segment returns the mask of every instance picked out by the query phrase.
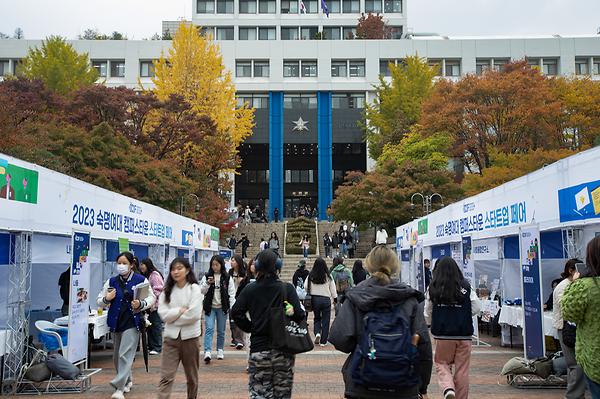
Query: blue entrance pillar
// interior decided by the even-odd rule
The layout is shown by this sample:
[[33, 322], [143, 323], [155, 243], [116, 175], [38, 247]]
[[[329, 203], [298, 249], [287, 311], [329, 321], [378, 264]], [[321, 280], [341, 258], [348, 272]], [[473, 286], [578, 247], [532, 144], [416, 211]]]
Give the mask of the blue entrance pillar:
[[319, 91], [318, 94], [318, 208], [320, 220], [326, 220], [327, 216], [326, 212], [327, 208], [332, 202], [333, 192], [332, 187], [333, 183], [332, 178], [332, 102], [331, 91]]
[[279, 219], [283, 218], [284, 213], [283, 206], [283, 115], [283, 92], [269, 92], [269, 219], [273, 220], [275, 207], [279, 209]]

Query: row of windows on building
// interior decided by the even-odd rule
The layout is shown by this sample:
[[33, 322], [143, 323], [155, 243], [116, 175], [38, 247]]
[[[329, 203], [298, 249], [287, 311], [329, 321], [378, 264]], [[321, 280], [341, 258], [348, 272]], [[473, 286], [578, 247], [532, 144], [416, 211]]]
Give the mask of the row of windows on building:
[[[318, 75], [318, 64], [317, 60], [283, 60], [283, 78], [316, 78]], [[269, 60], [236, 60], [236, 78], [268, 78], [270, 75], [270, 64]], [[334, 60], [331, 60], [331, 77], [365, 77], [365, 60]]]
[[[269, 184], [269, 170], [241, 170], [237, 180], [238, 183], [243, 184]], [[284, 183], [301, 183], [313, 183], [316, 181], [315, 177], [318, 171], [312, 170], [284, 170]], [[343, 182], [346, 172], [343, 170], [333, 170], [333, 181], [335, 184], [339, 184]]]
[[[364, 93], [332, 93], [332, 109], [363, 109], [365, 106], [366, 97]], [[289, 93], [284, 93], [284, 109], [317, 109], [317, 96], [314, 94], [307, 94], [303, 93], [299, 94]], [[256, 94], [242, 93], [237, 95], [238, 106], [242, 106], [245, 102], [251, 107], [258, 109], [268, 109], [269, 105], [269, 96], [266, 94]]]
[[[402, 13], [402, 0], [365, 0], [363, 9], [361, 11], [360, 0], [326, 0], [325, 2], [330, 14], [357, 14], [362, 12], [367, 13]], [[239, 14], [277, 14], [277, 4], [276, 0], [237, 0], [237, 6]], [[234, 14], [236, 7], [234, 0], [197, 0], [197, 14]], [[301, 0], [280, 0], [280, 14], [299, 14], [303, 12], [300, 5]], [[306, 14], [315, 14], [319, 13], [320, 5], [320, 0], [303, 0]]]
[[[355, 38], [357, 33], [356, 26], [280, 26], [280, 40], [351, 40]], [[277, 40], [277, 27], [273, 26], [240, 26], [238, 29], [238, 40]], [[200, 27], [201, 34], [212, 36], [218, 40], [234, 40], [234, 26], [222, 26], [220, 27]], [[390, 39], [401, 39], [403, 34], [403, 26], [389, 26]]]
[[[447, 77], [458, 77], [462, 75], [462, 64], [461, 59], [428, 59], [429, 66], [437, 66], [437, 75]], [[538, 68], [544, 74], [550, 76], [556, 76], [560, 73], [559, 69], [560, 59], [556, 57], [536, 58], [527, 57], [527, 62], [531, 67]], [[575, 60], [575, 74], [580, 76], [587, 75], [600, 75], [600, 57], [577, 57]], [[478, 58], [476, 61], [476, 75], [481, 75], [488, 70], [502, 71], [507, 64], [511, 61], [510, 58]], [[389, 64], [393, 64], [397, 65], [402, 63], [403, 59], [380, 59], [380, 73], [384, 76], [391, 76]]]
[[[284, 77], [289, 78], [306, 78], [317, 77], [317, 60], [283, 60]], [[365, 60], [335, 60], [331, 60], [331, 77], [365, 77]], [[236, 60], [236, 77], [270, 77], [270, 70], [268, 60]], [[101, 60], [92, 59], [92, 64], [101, 78], [125, 78], [125, 60], [121, 59]], [[438, 66], [438, 76], [451, 77], [458, 77], [462, 75], [462, 59], [429, 59], [428, 64]], [[600, 57], [575, 57], [575, 74], [580, 76], [591, 75], [600, 75]], [[559, 69], [560, 59], [555, 57], [545, 58], [527, 58], [528, 63], [533, 67], [539, 68], [545, 75], [554, 76], [560, 73]], [[487, 70], [501, 71], [510, 60], [509, 58], [476, 58], [476, 75], [481, 75]], [[20, 61], [16, 59], [11, 61], [7, 59], [0, 59], [0, 76], [15, 74]], [[139, 76], [143, 78], [154, 77], [154, 68], [152, 60], [139, 60]], [[403, 59], [379, 59], [379, 73], [385, 76], [391, 76], [389, 64], [401, 64]]]

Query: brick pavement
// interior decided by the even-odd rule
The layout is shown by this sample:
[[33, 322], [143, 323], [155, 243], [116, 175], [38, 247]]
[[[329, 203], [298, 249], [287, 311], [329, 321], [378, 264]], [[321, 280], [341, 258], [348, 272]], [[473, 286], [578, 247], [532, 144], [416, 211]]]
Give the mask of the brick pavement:
[[[471, 367], [471, 398], [500, 399], [542, 398], [546, 399], [563, 398], [563, 390], [519, 390], [506, 385], [505, 380], [498, 375], [504, 363], [510, 358], [523, 352], [496, 347], [490, 348], [474, 348]], [[343, 399], [343, 385], [340, 370], [346, 356], [329, 347], [317, 349], [313, 352], [298, 356], [295, 370], [294, 389], [294, 399]], [[225, 360], [213, 360], [211, 365], [200, 365], [200, 398], [216, 397], [236, 399], [247, 398], [246, 351], [227, 350]], [[147, 399], [156, 396], [156, 386], [160, 377], [160, 356], [151, 356], [149, 373], [145, 372], [142, 358], [140, 353], [134, 365], [134, 387], [131, 393], [125, 396], [129, 399]], [[69, 396], [76, 398], [109, 398], [113, 390], [107, 383], [114, 375], [111, 358], [111, 351], [95, 351], [92, 356], [93, 367], [103, 367], [102, 373], [92, 379], [93, 385], [92, 390], [87, 393]], [[185, 379], [181, 367], [173, 391], [172, 398], [185, 398]], [[441, 394], [437, 386], [434, 371], [429, 398], [441, 398]], [[50, 397], [59, 397], [59, 395], [50, 395]]]

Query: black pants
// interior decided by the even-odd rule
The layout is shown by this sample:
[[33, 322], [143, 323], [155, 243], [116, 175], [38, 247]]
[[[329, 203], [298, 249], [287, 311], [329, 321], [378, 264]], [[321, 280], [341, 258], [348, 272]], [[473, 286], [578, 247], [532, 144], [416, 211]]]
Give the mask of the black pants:
[[159, 316], [157, 311], [149, 312], [148, 319], [151, 323], [151, 326], [147, 329], [148, 343], [148, 348], [150, 351], [154, 350], [160, 353], [162, 349], [162, 329], [163, 331], [162, 321]]
[[311, 296], [314, 315], [314, 334], [321, 334], [320, 343], [327, 344], [328, 338], [330, 325], [331, 311], [331, 300], [329, 297], [319, 296]]
[[247, 247], [242, 247], [242, 258], [247, 258]]
[[418, 345], [419, 361], [418, 372], [420, 379], [419, 394], [426, 395], [431, 378], [433, 363], [432, 345], [430, 341], [420, 341]]

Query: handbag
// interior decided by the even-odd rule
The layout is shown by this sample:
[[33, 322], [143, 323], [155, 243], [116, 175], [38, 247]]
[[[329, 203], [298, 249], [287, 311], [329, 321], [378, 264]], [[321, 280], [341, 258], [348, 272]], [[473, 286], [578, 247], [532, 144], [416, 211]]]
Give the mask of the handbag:
[[308, 289], [305, 294], [305, 296], [303, 300], [303, 305], [306, 311], [309, 312], [313, 310], [312, 307], [312, 298], [310, 293], [311, 291], [311, 281], [309, 276], [308, 281]]
[[299, 322], [295, 322], [285, 314], [285, 308], [284, 303], [287, 299], [286, 283], [282, 283], [280, 291], [282, 295], [280, 300], [278, 295], [270, 310], [270, 323], [271, 341], [273, 349], [289, 354], [297, 354], [311, 351], [315, 347], [310, 336], [307, 322], [305, 318]]

